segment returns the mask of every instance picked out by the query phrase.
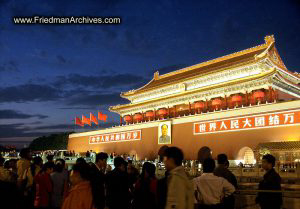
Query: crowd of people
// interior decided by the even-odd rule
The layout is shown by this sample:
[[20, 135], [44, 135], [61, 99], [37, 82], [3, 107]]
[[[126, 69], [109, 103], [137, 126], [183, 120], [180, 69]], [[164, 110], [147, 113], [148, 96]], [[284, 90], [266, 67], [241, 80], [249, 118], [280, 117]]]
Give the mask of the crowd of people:
[[[65, 161], [60, 158], [53, 160], [53, 156], [47, 157], [47, 162], [43, 163], [43, 159], [38, 156], [33, 158], [30, 150], [26, 148], [21, 150], [19, 160], [12, 159], [6, 161], [0, 155], [0, 196], [1, 208], [11, 208], [78, 209], [192, 209], [196, 208], [203, 209], [234, 209], [235, 199], [234, 193], [238, 187], [237, 179], [228, 168], [229, 162], [225, 154], [218, 154], [216, 167], [215, 160], [208, 158], [202, 162], [203, 172], [201, 176], [191, 179], [182, 165], [184, 158], [183, 153], [178, 147], [169, 147], [164, 151], [165, 176], [160, 179], [156, 178], [156, 168], [154, 164], [149, 162], [144, 162], [141, 172], [134, 166], [132, 160], [119, 156], [114, 156], [114, 170], [106, 163], [110, 156], [103, 152], [96, 154], [94, 162], [86, 162], [84, 158], [78, 158], [70, 171], [66, 169]], [[279, 175], [274, 171], [275, 159], [272, 155], [268, 154], [263, 157], [262, 167], [267, 171], [259, 185], [259, 190], [281, 190], [280, 184], [281, 180]], [[274, 209], [281, 208], [282, 202], [282, 193], [259, 192], [256, 199], [262, 209], [270, 208]]]

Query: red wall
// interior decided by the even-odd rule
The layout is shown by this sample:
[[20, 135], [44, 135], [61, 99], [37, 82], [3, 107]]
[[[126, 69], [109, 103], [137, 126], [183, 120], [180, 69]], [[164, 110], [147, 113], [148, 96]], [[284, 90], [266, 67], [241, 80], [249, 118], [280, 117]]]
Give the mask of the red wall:
[[[231, 132], [197, 135], [193, 135], [193, 123], [187, 123], [183, 124], [178, 124], [172, 125], [172, 144], [167, 146], [177, 146], [183, 150], [186, 159], [197, 159], [197, 155], [200, 148], [207, 145], [213, 152], [213, 157], [220, 153], [226, 153], [229, 157], [229, 159], [236, 159], [238, 153], [240, 149], [246, 146], [254, 149], [259, 143], [279, 141], [300, 140], [300, 125], [296, 126], [283, 127], [269, 128]], [[78, 152], [84, 152], [88, 150], [103, 151], [110, 153], [115, 152], [119, 154], [128, 153], [132, 154], [136, 153], [140, 159], [144, 159], [146, 157], [150, 159], [156, 158], [159, 148], [164, 145], [158, 145], [157, 143], [158, 131], [157, 127], [147, 128], [142, 129], [142, 139], [139, 141], [117, 142], [99, 144], [95, 145], [90, 145], [88, 142], [89, 136], [83, 137], [69, 138], [68, 150], [74, 150]]]

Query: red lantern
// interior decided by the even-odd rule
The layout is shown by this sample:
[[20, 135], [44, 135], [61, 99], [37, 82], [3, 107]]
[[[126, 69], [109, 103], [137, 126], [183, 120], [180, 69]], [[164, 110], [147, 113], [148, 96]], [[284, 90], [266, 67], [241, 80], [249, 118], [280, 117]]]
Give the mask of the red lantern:
[[136, 120], [138, 122], [142, 121], [142, 114], [138, 113], [137, 112], [134, 116], [134, 120]]
[[196, 102], [194, 103], [195, 109], [203, 109], [205, 105], [204, 106], [204, 102]]
[[124, 115], [124, 120], [126, 123], [130, 123], [132, 120], [131, 116], [130, 115], [126, 115], [125, 117]]
[[152, 111], [147, 111], [146, 113], [146, 117], [148, 117], [149, 118], [154, 116], [154, 112]]
[[266, 94], [262, 91], [257, 91], [253, 93], [253, 95], [254, 99], [259, 101], [260, 102], [264, 99], [265, 95]]
[[160, 109], [158, 111], [159, 116], [166, 116], [168, 113], [166, 109], [164, 108]]
[[232, 96], [231, 100], [236, 106], [240, 103], [242, 102], [242, 96], [238, 95], [233, 95], [235, 96]]
[[212, 106], [215, 107], [213, 108], [217, 110], [218, 108], [219, 110], [222, 104], [222, 100], [218, 98], [213, 100], [212, 101]]

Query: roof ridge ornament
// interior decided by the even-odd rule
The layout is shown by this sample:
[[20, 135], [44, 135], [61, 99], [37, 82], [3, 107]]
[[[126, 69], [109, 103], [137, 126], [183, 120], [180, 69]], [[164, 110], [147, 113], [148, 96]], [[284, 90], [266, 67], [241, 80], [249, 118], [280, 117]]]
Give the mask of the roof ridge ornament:
[[274, 35], [267, 35], [269, 36], [265, 36], [264, 41], [265, 39], [265, 44], [270, 45], [275, 42], [275, 40]]
[[156, 71], [154, 74], [154, 78], [153, 76], [154, 80], [158, 80], [159, 78], [159, 71]]
[[254, 55], [255, 59], [255, 60], [265, 57], [268, 53], [270, 49], [273, 45], [275, 42], [275, 40], [274, 35], [268, 35], [270, 36], [265, 36], [264, 41], [265, 39], [265, 44], [268, 46], [267, 49], [265, 49], [262, 53]]

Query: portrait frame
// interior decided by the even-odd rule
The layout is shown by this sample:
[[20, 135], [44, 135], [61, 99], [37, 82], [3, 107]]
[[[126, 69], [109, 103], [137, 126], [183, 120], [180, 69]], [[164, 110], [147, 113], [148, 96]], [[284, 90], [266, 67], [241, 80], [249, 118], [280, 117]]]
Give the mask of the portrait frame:
[[[172, 126], [171, 121], [162, 121], [164, 122], [160, 122], [158, 128], [158, 144], [172, 144]], [[165, 133], [166, 130], [165, 129], [167, 126], [167, 132], [165, 136], [163, 136], [163, 132]]]

